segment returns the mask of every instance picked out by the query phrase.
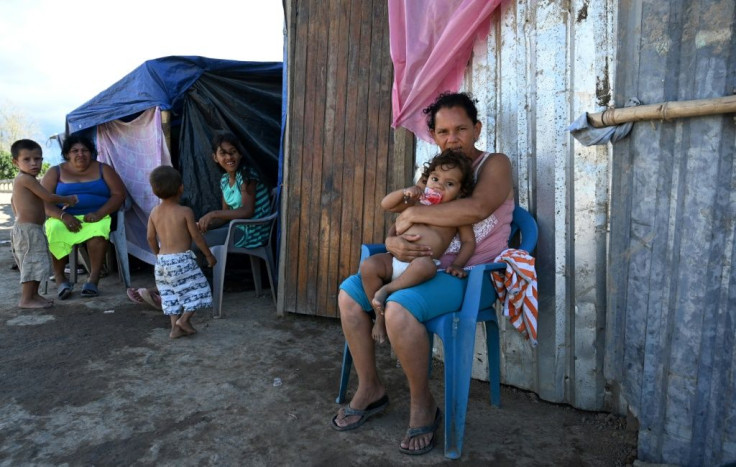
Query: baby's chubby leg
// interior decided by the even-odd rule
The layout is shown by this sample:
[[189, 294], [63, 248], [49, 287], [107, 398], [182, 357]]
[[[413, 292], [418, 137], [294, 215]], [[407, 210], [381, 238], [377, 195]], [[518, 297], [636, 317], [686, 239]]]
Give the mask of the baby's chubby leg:
[[432, 257], [421, 257], [413, 260], [402, 274], [394, 280], [381, 287], [376, 293], [373, 299], [372, 304], [378, 313], [382, 314], [386, 299], [393, 292], [420, 284], [434, 277], [437, 271], [437, 268]]
[[386, 283], [390, 281], [393, 271], [392, 263], [393, 257], [388, 253], [383, 253], [370, 256], [363, 261], [360, 266], [360, 274], [363, 287], [367, 297], [372, 298], [378, 289]]
[[361, 263], [360, 272], [362, 284], [367, 297], [371, 298], [374, 308], [376, 316], [375, 322], [372, 331], [372, 338], [378, 343], [384, 343], [387, 338], [386, 330], [383, 316], [380, 308], [375, 308], [375, 296], [377, 292], [386, 282], [390, 281], [393, 271], [392, 262], [393, 258], [389, 253], [373, 255], [367, 258]]

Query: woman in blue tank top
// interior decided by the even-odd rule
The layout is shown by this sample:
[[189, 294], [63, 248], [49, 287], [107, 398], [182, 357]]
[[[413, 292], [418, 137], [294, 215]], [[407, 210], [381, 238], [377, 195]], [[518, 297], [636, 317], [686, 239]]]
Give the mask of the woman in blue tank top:
[[110, 229], [111, 215], [117, 211], [125, 200], [125, 189], [122, 181], [116, 172], [111, 167], [96, 160], [97, 152], [93, 142], [84, 136], [72, 135], [63, 142], [62, 153], [65, 161], [49, 170], [41, 181], [42, 185], [52, 193], [77, 195], [80, 203], [63, 211], [60, 206], [47, 204], [46, 209], [47, 220], [45, 226], [52, 258], [55, 279], [58, 289], [58, 297], [63, 300], [71, 296], [72, 286], [64, 276], [64, 269], [73, 245], [85, 243], [90, 261], [89, 276], [82, 289], [82, 296], [93, 297], [98, 295], [98, 283], [107, 248]]

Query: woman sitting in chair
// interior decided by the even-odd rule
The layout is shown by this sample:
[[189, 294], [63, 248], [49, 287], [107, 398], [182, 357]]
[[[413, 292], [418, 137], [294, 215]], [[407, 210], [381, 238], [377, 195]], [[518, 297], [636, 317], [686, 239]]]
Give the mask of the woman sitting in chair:
[[62, 154], [65, 161], [47, 171], [40, 183], [50, 192], [62, 195], [77, 195], [79, 199], [78, 205], [64, 210], [58, 205], [47, 204], [45, 229], [52, 257], [55, 280], [58, 288], [57, 295], [62, 300], [66, 299], [72, 294], [72, 284], [68, 282], [64, 274], [64, 269], [69, 255], [74, 245], [85, 244], [90, 260], [90, 269], [88, 278], [82, 288], [82, 297], [93, 297], [98, 295], [98, 283], [107, 248], [111, 227], [111, 215], [119, 209], [125, 200], [125, 190], [123, 182], [113, 168], [96, 160], [97, 151], [93, 142], [88, 138], [74, 134], [63, 141]]
[[[222, 194], [222, 209], [209, 212], [198, 220], [197, 225], [204, 236], [208, 246], [223, 245], [227, 237], [229, 221], [236, 219], [259, 219], [270, 215], [269, 191], [254, 169], [246, 166], [243, 156], [244, 153], [237, 138], [231, 133], [221, 133], [214, 137], [212, 143], [213, 159], [223, 173], [220, 182]], [[236, 229], [234, 243], [235, 247], [254, 248], [266, 243], [269, 232], [269, 225], [242, 225]]]
[[[476, 182], [472, 195], [452, 202], [428, 206], [418, 205], [404, 209], [395, 221], [396, 235], [386, 238], [386, 249], [401, 261], [410, 262], [415, 258], [433, 255], [431, 250], [417, 235], [401, 235], [415, 223], [451, 227], [473, 224], [477, 248], [466, 265], [470, 266], [490, 262], [506, 248], [515, 204], [510, 160], [505, 154], [484, 152], [474, 147], [482, 129], [477, 117], [477, 109], [472, 99], [465, 93], [448, 93], [440, 95], [425, 111], [429, 130], [441, 152], [450, 149], [459, 150], [471, 159]], [[439, 271], [430, 281], [388, 295], [384, 310], [387, 334], [409, 383], [410, 403], [409, 429], [399, 444], [400, 452], [413, 455], [427, 453], [436, 443], [436, 430], [440, 423], [441, 413], [429, 389], [427, 357], [429, 353], [429, 341], [427, 331], [423, 323], [435, 317], [458, 310], [462, 302], [467, 280]], [[341, 408], [332, 421], [332, 427], [339, 431], [350, 430], [362, 425], [369, 417], [382, 411], [388, 404], [387, 392], [377, 373], [372, 334], [372, 305], [362, 286], [360, 275], [356, 274], [347, 278], [340, 286], [338, 298], [342, 328], [350, 350], [358, 377], [358, 387], [347, 407]], [[450, 264], [450, 252], [439, 258], [443, 264]]]

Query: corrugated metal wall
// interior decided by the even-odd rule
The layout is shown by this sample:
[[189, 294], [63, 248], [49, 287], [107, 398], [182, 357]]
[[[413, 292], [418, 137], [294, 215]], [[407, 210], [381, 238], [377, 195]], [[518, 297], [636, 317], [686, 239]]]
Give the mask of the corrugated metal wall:
[[[640, 422], [639, 460], [708, 466], [736, 462], [736, 383], [736, 272], [733, 265], [736, 206], [735, 128], [733, 115], [635, 124], [630, 137], [614, 145], [611, 222], [610, 309], [607, 336], [606, 377], [620, 383], [621, 405], [628, 404]], [[616, 99], [618, 106], [634, 95], [646, 104], [732, 95], [736, 87], [736, 10], [734, 0], [684, 0], [680, 1], [641, 0], [621, 2]]]
[[[595, 410], [604, 409], [605, 381], [603, 375], [603, 360], [606, 299], [605, 292], [609, 172], [609, 150], [605, 147], [587, 148], [577, 144], [566, 130], [567, 125], [582, 112], [602, 110], [611, 100], [610, 82], [613, 75], [615, 4], [613, 0], [582, 0], [569, 2], [540, 2], [510, 1], [497, 13], [488, 42], [477, 48], [463, 86], [478, 99], [484, 130], [479, 147], [506, 153], [512, 160], [518, 202], [535, 214], [540, 228], [540, 238], [536, 254], [539, 285], [539, 346], [533, 350], [508, 323], [502, 323], [502, 382], [532, 390], [548, 401], [567, 402], [579, 408]], [[475, 376], [484, 379], [485, 351], [478, 344]], [[436, 152], [434, 145], [422, 144], [417, 148], [417, 160], [421, 162]]]

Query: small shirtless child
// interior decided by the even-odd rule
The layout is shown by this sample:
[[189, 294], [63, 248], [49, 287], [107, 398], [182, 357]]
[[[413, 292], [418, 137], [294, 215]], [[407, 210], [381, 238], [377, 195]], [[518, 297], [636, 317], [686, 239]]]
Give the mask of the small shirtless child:
[[[446, 268], [445, 272], [461, 278], [468, 274], [462, 269], [475, 251], [475, 240], [472, 225], [458, 227], [443, 227], [425, 224], [414, 224], [404, 233], [421, 236], [421, 243], [431, 247], [432, 256], [416, 258], [409, 263], [400, 261], [389, 253], [373, 255], [363, 261], [360, 267], [360, 274], [367, 297], [372, 297], [371, 303], [376, 313], [375, 323], [372, 332], [373, 339], [380, 344], [386, 341], [386, 333], [383, 310], [388, 295], [398, 290], [417, 285], [430, 279], [436, 275], [439, 258], [447, 249], [454, 236], [458, 234], [460, 242], [460, 249], [454, 262]], [[423, 173], [417, 185], [389, 193], [380, 203], [383, 208], [392, 212], [401, 212], [407, 207], [419, 203], [427, 205], [450, 202], [458, 198], [470, 196], [474, 185], [474, 177], [470, 159], [458, 150], [447, 149], [425, 164]]]
[[20, 271], [21, 295], [18, 307], [23, 308], [47, 308], [53, 305], [53, 301], [47, 300], [38, 293], [40, 282], [49, 278], [51, 265], [49, 257], [48, 243], [43, 230], [43, 224], [46, 218], [44, 202], [74, 206], [78, 200], [76, 195], [62, 196], [51, 193], [42, 186], [36, 178], [42, 167], [43, 158], [41, 146], [33, 140], [21, 139], [11, 145], [12, 164], [20, 170], [14, 181], [11, 203], [15, 218], [11, 239], [14, 257]]
[[183, 189], [181, 176], [177, 170], [169, 166], [159, 166], [152, 171], [149, 178], [153, 193], [163, 201], [153, 209], [149, 217], [147, 228], [147, 241], [153, 253], [157, 255], [157, 261], [155, 267], [155, 280], [161, 299], [162, 310], [171, 320], [170, 338], [174, 339], [196, 333], [190, 321], [195, 310], [212, 307], [212, 297], [209, 285], [197, 263], [195, 254], [189, 249], [193, 241], [205, 255], [209, 267], [213, 267], [217, 262], [196, 225], [193, 211], [188, 207], [179, 204]]

